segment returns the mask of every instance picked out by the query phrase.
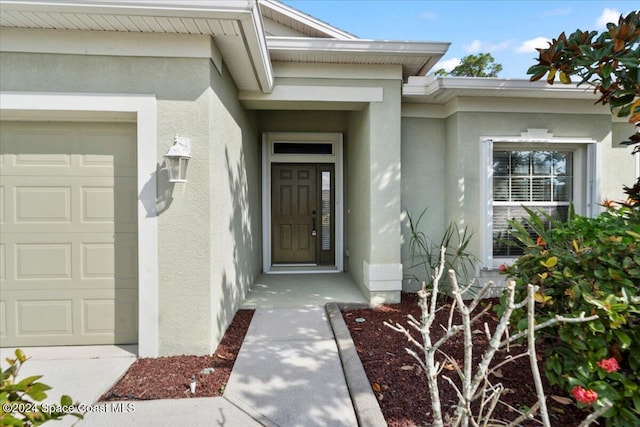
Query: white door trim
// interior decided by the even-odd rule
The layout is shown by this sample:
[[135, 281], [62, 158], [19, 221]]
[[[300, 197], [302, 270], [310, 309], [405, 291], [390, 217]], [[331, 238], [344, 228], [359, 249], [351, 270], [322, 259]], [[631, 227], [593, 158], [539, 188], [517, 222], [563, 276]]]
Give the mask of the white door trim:
[[157, 357], [159, 349], [158, 328], [158, 249], [157, 216], [155, 201], [157, 191], [156, 187], [157, 125], [157, 102], [154, 95], [71, 94], [61, 93], [18, 92], [0, 92], [0, 120], [41, 120], [137, 122], [137, 181], [138, 203], [138, 354], [142, 357]]
[[[331, 271], [341, 272], [344, 268], [344, 203], [343, 146], [343, 135], [339, 133], [285, 132], [265, 132], [262, 138], [262, 215], [263, 269], [265, 273], [272, 273], [271, 240], [271, 163], [325, 163], [334, 164], [335, 170], [335, 270]], [[333, 154], [274, 154], [273, 147], [273, 142], [329, 143], [333, 144]], [[311, 273], [316, 272], [327, 273], [326, 268], [310, 269], [295, 268], [287, 271], [278, 269], [277, 273]]]

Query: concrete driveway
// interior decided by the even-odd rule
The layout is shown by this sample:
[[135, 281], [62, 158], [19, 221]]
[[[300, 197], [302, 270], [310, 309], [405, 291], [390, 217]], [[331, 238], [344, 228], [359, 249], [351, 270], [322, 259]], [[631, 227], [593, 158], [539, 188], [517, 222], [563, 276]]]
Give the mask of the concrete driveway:
[[[43, 375], [40, 381], [52, 387], [45, 402], [51, 404], [59, 404], [62, 394], [70, 395], [75, 402], [88, 406], [96, 402], [127, 370], [136, 359], [137, 351], [137, 346], [67, 346], [65, 347], [33, 347], [23, 348], [24, 353], [30, 358], [24, 365], [19, 374], [19, 379], [34, 375]], [[7, 367], [5, 357], [14, 357], [15, 348], [1, 348], [0, 353], [3, 370]], [[56, 422], [56, 426], [69, 426], [79, 421], [74, 417], [66, 417], [60, 422]]]

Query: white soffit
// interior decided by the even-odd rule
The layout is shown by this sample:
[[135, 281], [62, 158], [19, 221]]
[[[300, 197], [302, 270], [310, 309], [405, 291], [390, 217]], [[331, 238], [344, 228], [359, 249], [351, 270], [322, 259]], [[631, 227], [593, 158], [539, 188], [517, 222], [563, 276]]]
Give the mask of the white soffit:
[[0, 4], [0, 23], [1, 27], [109, 32], [207, 35], [213, 38], [239, 88], [243, 90], [258, 90], [269, 92], [273, 84], [273, 76], [263, 31], [261, 15], [256, 2], [252, 0], [218, 0], [214, 1], [178, 0], [125, 0], [115, 1], [85, 0], [76, 2], [55, 0], [41, 1], [28, 0], [14, 1], [2, 0]]
[[403, 65], [403, 76], [405, 80], [412, 76], [425, 74], [446, 52], [451, 43], [437, 42], [422, 42], [384, 41], [360, 39], [352, 39], [348, 40], [307, 38], [299, 37], [267, 37], [267, 43], [272, 62], [311, 63], [355, 64], [380, 65]]
[[517, 98], [536, 98], [559, 99], [590, 100], [594, 101], [598, 98], [589, 86], [583, 86], [579, 87], [574, 84], [567, 85], [558, 83], [552, 86], [543, 81], [531, 82], [525, 79], [476, 78], [468, 77], [453, 77], [437, 78], [430, 76], [410, 77], [407, 83], [403, 85], [402, 96], [402, 102], [410, 103], [446, 104], [457, 98], [470, 97]]

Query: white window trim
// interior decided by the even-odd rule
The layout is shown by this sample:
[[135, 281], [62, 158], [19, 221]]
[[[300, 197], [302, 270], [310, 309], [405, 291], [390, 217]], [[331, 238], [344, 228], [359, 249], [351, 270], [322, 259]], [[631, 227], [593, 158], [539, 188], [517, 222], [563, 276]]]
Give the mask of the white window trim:
[[[480, 187], [481, 215], [481, 225], [480, 229], [481, 249], [480, 257], [483, 269], [488, 270], [496, 269], [500, 264], [505, 262], [509, 263], [514, 258], [493, 258], [493, 152], [495, 143], [501, 143], [517, 145], [522, 144], [524, 149], [540, 145], [540, 150], [544, 146], [559, 144], [569, 147], [574, 147], [586, 146], [586, 169], [582, 173], [586, 178], [585, 187], [581, 190], [574, 184], [574, 201], [577, 191], [584, 193], [581, 209], [586, 216], [594, 216], [599, 210], [597, 203], [600, 184], [599, 180], [600, 172], [601, 147], [596, 140], [586, 137], [556, 137], [546, 129], [529, 129], [518, 136], [486, 136], [480, 137], [481, 152], [480, 161], [481, 183]], [[574, 168], [580, 167], [574, 161]], [[576, 180], [574, 171], [574, 181]]]
[[[271, 164], [276, 162], [281, 163], [327, 163], [335, 165], [335, 233], [334, 237], [335, 247], [335, 272], [342, 272], [344, 268], [344, 206], [343, 201], [344, 197], [343, 152], [343, 135], [339, 133], [267, 132], [263, 134], [262, 143], [262, 211], [263, 225], [262, 229], [263, 253], [263, 273], [271, 273], [272, 268], [271, 245]], [[273, 142], [320, 143], [331, 143], [333, 147], [333, 154], [329, 155], [307, 154], [273, 154]], [[293, 269], [289, 272], [278, 269], [277, 273], [323, 273], [330, 272], [325, 269]]]
[[137, 122], [137, 166], [138, 218], [138, 355], [142, 357], [157, 357], [159, 352], [158, 323], [158, 247], [157, 216], [155, 200], [157, 193], [156, 185], [157, 125], [157, 101], [155, 95], [73, 94], [26, 92], [1, 92], [0, 97], [0, 119], [13, 120], [43, 120]]

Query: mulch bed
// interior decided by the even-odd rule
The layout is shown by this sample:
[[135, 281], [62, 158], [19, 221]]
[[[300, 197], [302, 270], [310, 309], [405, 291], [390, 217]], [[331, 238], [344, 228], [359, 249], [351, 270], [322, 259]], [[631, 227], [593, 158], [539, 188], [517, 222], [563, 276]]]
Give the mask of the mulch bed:
[[[118, 400], [144, 400], [186, 398], [193, 397], [213, 397], [222, 395], [244, 338], [255, 310], [240, 310], [236, 314], [213, 355], [203, 356], [190, 356], [186, 355], [154, 358], [141, 358], [135, 361], [117, 384], [101, 397], [101, 401]], [[195, 394], [190, 393], [190, 384], [192, 375], [196, 377], [197, 385]]]
[[[369, 380], [377, 397], [383, 413], [390, 427], [402, 427], [430, 425], [432, 421], [428, 388], [424, 373], [415, 360], [404, 349], [409, 345], [405, 337], [385, 326], [384, 321], [407, 325], [407, 314], [421, 318], [415, 294], [403, 294], [401, 304], [384, 305], [374, 309], [344, 310], [343, 315]], [[118, 383], [103, 396], [100, 400], [143, 400], [221, 396], [225, 387], [253, 315], [254, 310], [239, 310], [214, 353], [209, 356], [179, 356], [137, 359]], [[494, 415], [498, 420], [513, 420], [519, 415], [511, 408], [522, 409], [536, 402], [535, 389], [527, 356], [505, 365], [492, 379], [503, 384], [506, 392], [501, 398], [507, 405], [499, 405]], [[549, 387], [543, 375], [552, 425], [559, 427], [576, 427], [588, 414], [576, 407], [565, 391]], [[488, 311], [474, 328], [474, 345], [475, 365], [487, 343], [483, 330], [485, 321], [494, 330], [498, 320], [493, 311]], [[443, 413], [452, 413], [457, 401], [456, 393], [449, 384], [440, 380], [440, 391]], [[441, 348], [462, 366], [463, 354], [463, 338], [461, 333]], [[440, 310], [435, 324], [446, 325], [449, 310]], [[192, 375], [196, 376], [198, 385], [194, 396], [189, 392], [189, 385]], [[512, 347], [510, 355], [514, 356], [524, 351], [522, 347]], [[494, 365], [505, 359], [507, 352], [495, 356]], [[455, 371], [445, 369], [444, 374], [455, 380]], [[527, 422], [525, 426], [539, 426], [534, 422]], [[213, 373], [204, 373], [207, 368], [214, 368]], [[356, 322], [355, 318], [364, 318], [365, 322]], [[496, 303], [494, 299], [485, 303]]]
[[[385, 326], [382, 322], [397, 323], [407, 326], [407, 315], [411, 314], [417, 319], [421, 319], [416, 294], [403, 294], [401, 304], [384, 305], [375, 309], [345, 310], [343, 316], [352, 336], [356, 348], [389, 427], [403, 427], [429, 425], [433, 422], [426, 376], [415, 360], [404, 349], [411, 345], [403, 335]], [[512, 408], [520, 409], [532, 406], [536, 401], [535, 388], [527, 356], [506, 364], [492, 379], [494, 384], [501, 381], [507, 391], [500, 399], [510, 406], [499, 405], [493, 415], [499, 420], [515, 420], [519, 415]], [[569, 398], [563, 390], [553, 388], [546, 382], [542, 365], [541, 372], [547, 395], [547, 402], [552, 424], [559, 427], [575, 427], [588, 415], [571, 403], [558, 403], [554, 398], [561, 400]], [[488, 324], [492, 332], [499, 321], [491, 309], [473, 326], [474, 364], [478, 364], [479, 358], [488, 342], [484, 332], [484, 321]], [[458, 399], [453, 387], [441, 379], [439, 385], [443, 413], [452, 413]], [[459, 333], [440, 349], [456, 359], [459, 365], [463, 365], [463, 335]], [[446, 325], [449, 309], [440, 310], [433, 329], [435, 335], [442, 336], [438, 324]], [[457, 375], [450, 364], [442, 373], [456, 380]], [[502, 352], [494, 358], [493, 366], [503, 360], [509, 354]], [[510, 355], [514, 356], [526, 350], [521, 347], [512, 347]], [[538, 426], [541, 424], [530, 421], [523, 425]], [[356, 318], [364, 318], [365, 322], [356, 322]], [[487, 300], [486, 303], [496, 303], [496, 300]]]

